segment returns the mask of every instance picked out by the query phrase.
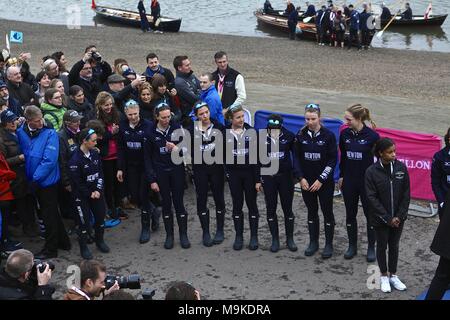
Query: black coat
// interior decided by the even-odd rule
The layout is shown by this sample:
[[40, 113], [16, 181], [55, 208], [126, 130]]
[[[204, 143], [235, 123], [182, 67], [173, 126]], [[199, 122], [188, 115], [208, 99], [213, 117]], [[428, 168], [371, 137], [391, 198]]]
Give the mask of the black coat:
[[450, 260], [450, 193], [448, 193], [445, 199], [444, 211], [442, 216], [434, 238], [430, 247], [431, 251], [440, 256]]
[[34, 287], [28, 283], [23, 283], [11, 277], [4, 271], [0, 273], [0, 300], [52, 300], [52, 295], [56, 289], [49, 285], [41, 286]]
[[369, 204], [369, 220], [372, 226], [385, 226], [391, 221], [393, 217], [398, 217], [402, 221], [406, 220], [410, 201], [410, 181], [408, 172], [406, 167], [401, 161], [394, 160], [392, 174], [389, 174], [379, 161], [368, 168], [365, 174], [365, 184], [366, 192]]

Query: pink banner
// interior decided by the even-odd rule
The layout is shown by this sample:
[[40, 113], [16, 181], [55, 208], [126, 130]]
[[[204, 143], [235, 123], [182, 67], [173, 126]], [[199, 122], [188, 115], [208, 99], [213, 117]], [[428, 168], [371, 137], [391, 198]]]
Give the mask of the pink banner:
[[411, 198], [420, 199], [436, 201], [431, 186], [431, 167], [433, 155], [441, 149], [442, 140], [439, 136], [431, 134], [417, 133], [406, 131], [382, 128], [375, 129], [381, 136], [390, 138], [395, 142], [397, 151], [397, 158], [407, 166], [411, 181]]

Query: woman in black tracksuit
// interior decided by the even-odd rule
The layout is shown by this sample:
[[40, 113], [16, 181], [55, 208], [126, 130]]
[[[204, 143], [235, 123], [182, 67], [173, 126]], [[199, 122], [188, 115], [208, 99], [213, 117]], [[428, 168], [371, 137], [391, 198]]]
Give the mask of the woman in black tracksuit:
[[[295, 135], [283, 127], [283, 118], [277, 114], [271, 114], [268, 119], [266, 137], [267, 157], [271, 161], [266, 165], [261, 165], [261, 179], [264, 191], [267, 210], [267, 219], [272, 238], [272, 244], [270, 250], [277, 253], [280, 245], [279, 238], [278, 218], [276, 213], [279, 194], [284, 216], [286, 235], [286, 243], [290, 251], [297, 251], [297, 247], [293, 239], [294, 223], [295, 218], [292, 210], [292, 206], [294, 194], [294, 177], [298, 177], [298, 161], [292, 160], [295, 156]], [[264, 172], [267, 168], [276, 165], [276, 171], [268, 175]]]
[[256, 130], [248, 124], [244, 122], [244, 111], [241, 105], [233, 108], [229, 108], [226, 114], [226, 119], [231, 122], [227, 127], [224, 137], [225, 141], [224, 145], [225, 149], [225, 169], [229, 184], [233, 206], [233, 218], [236, 235], [233, 247], [234, 251], [243, 249], [243, 240], [244, 218], [242, 210], [245, 196], [245, 200], [249, 213], [249, 218], [251, 238], [250, 237], [249, 249], [254, 250], [258, 249], [258, 230], [259, 214], [257, 204], [257, 192], [261, 191], [260, 172], [260, 168], [258, 163], [257, 136]]
[[369, 214], [367, 199], [364, 186], [364, 177], [366, 169], [374, 163], [373, 148], [380, 137], [375, 131], [365, 125], [364, 121], [370, 121], [374, 129], [375, 125], [371, 119], [369, 110], [358, 103], [348, 108], [345, 113], [345, 119], [348, 127], [341, 132], [339, 140], [339, 145], [341, 154], [339, 187], [342, 191], [346, 210], [346, 224], [349, 243], [348, 249], [344, 255], [344, 259], [351, 259], [357, 254], [357, 247], [358, 229], [357, 224], [358, 202], [360, 198], [367, 223], [367, 235], [368, 241], [367, 258], [367, 262], [373, 262], [376, 260], [375, 249], [375, 232], [372, 226], [370, 226], [368, 214]]
[[[392, 284], [397, 290], [405, 290], [406, 286], [402, 283], [396, 275], [399, 250], [399, 243], [404, 223], [407, 217], [410, 200], [410, 182], [408, 172], [406, 166], [401, 162], [396, 159], [396, 150], [394, 142], [388, 138], [382, 138], [375, 144], [374, 153], [379, 160], [370, 166], [366, 171], [365, 178], [365, 183], [366, 193], [369, 205], [370, 219], [370, 223], [375, 227], [377, 243], [377, 259], [380, 270], [382, 274], [381, 279], [381, 291], [390, 293]], [[386, 250], [389, 245], [389, 255], [388, 264], [386, 261]]]
[[152, 217], [152, 229], [155, 229], [158, 224], [158, 214], [155, 206], [150, 200], [150, 184], [145, 174], [144, 155], [144, 146], [146, 141], [150, 136], [153, 127], [153, 123], [140, 117], [140, 109], [138, 103], [133, 100], [129, 100], [124, 107], [124, 112], [127, 119], [120, 122], [118, 138], [118, 167], [117, 178], [119, 182], [123, 182], [126, 177], [132, 202], [139, 206], [141, 210], [141, 227], [140, 243], [147, 243], [150, 239], [150, 220]]
[[438, 203], [438, 209], [439, 217], [442, 218], [444, 204], [446, 196], [450, 187], [450, 127], [444, 137], [445, 147], [434, 155], [433, 158], [431, 173], [431, 182], [433, 191], [435, 196]]
[[95, 241], [98, 249], [105, 254], [111, 251], [104, 241], [104, 222], [106, 207], [105, 209], [104, 190], [104, 181], [101, 158], [99, 154], [95, 149], [97, 142], [97, 135], [93, 129], [85, 128], [79, 134], [80, 146], [73, 154], [68, 163], [73, 195], [75, 202], [77, 213], [77, 220], [80, 232], [79, 237], [80, 252], [82, 257], [87, 260], [92, 259], [92, 255], [87, 245], [87, 231], [89, 227], [91, 212], [94, 216]]
[[320, 116], [321, 114], [319, 106], [315, 104], [308, 104], [305, 109], [305, 127], [298, 132], [296, 137], [297, 141], [297, 158], [300, 164], [299, 173], [303, 199], [308, 211], [308, 226], [310, 238], [310, 243], [308, 247], [305, 251], [305, 256], [312, 256], [319, 248], [319, 230], [318, 199], [324, 216], [324, 224], [326, 244], [322, 254], [322, 258], [326, 259], [331, 257], [333, 253], [333, 242], [335, 223], [333, 211], [334, 180], [333, 175], [337, 160], [337, 147], [335, 135], [320, 123]]
[[145, 164], [147, 176], [151, 184], [151, 189], [155, 192], [160, 192], [162, 199], [162, 211], [166, 234], [166, 240], [164, 246], [167, 249], [172, 249], [174, 244], [173, 216], [172, 207], [172, 201], [174, 206], [179, 228], [180, 240], [181, 246], [186, 249], [190, 247], [190, 243], [187, 234], [187, 213], [185, 209], [183, 201], [184, 191], [184, 178], [185, 174], [183, 162], [178, 163], [174, 163], [171, 156], [172, 152], [177, 152], [180, 159], [182, 151], [174, 143], [174, 138], [173, 133], [179, 134], [181, 127], [176, 123], [171, 121], [171, 113], [170, 106], [166, 104], [160, 104], [154, 110], [156, 122], [151, 131], [150, 136], [145, 145]]
[[[215, 152], [218, 142], [216, 137], [221, 138], [224, 130], [224, 126], [218, 122], [210, 118], [209, 106], [203, 102], [198, 102], [194, 107], [195, 116], [199, 119], [190, 126], [192, 158], [193, 169], [197, 200], [197, 211], [203, 232], [203, 244], [208, 247], [213, 245], [222, 243], [224, 239], [224, 225], [225, 211], [224, 188], [224, 170], [221, 158], [218, 164], [215, 160], [216, 152]], [[216, 234], [213, 240], [211, 239], [209, 229], [210, 213], [207, 207], [208, 191], [210, 185], [216, 207], [217, 229]]]

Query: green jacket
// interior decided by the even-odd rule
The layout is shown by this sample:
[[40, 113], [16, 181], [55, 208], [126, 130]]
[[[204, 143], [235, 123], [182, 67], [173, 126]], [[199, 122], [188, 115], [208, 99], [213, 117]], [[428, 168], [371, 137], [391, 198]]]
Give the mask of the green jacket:
[[53, 128], [57, 131], [59, 131], [63, 124], [63, 115], [67, 110], [64, 106], [59, 107], [46, 103], [42, 103], [41, 105], [41, 109], [43, 113], [44, 117], [44, 119], [48, 122], [52, 124]]

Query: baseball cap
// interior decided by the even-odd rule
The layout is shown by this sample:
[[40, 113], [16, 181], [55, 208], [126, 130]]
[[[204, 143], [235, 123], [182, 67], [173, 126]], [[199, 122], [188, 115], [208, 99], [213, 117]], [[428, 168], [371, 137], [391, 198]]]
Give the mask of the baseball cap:
[[69, 110], [65, 112], [63, 116], [63, 121], [71, 122], [75, 122], [81, 120], [83, 117], [75, 110]]

